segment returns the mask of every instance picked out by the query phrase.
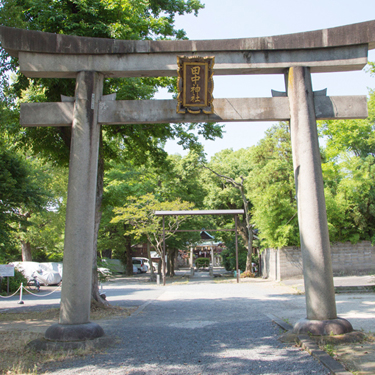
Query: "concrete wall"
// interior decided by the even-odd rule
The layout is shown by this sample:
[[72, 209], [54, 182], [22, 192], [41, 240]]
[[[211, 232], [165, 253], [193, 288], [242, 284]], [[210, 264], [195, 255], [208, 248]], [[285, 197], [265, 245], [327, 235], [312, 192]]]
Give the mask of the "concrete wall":
[[[363, 241], [356, 244], [351, 244], [350, 242], [342, 243], [335, 243], [331, 244], [331, 251], [333, 272], [334, 276], [353, 275], [369, 274], [375, 272], [375, 247], [368, 241]], [[302, 278], [302, 259], [300, 247], [286, 247], [281, 249], [266, 249], [262, 252], [261, 275], [276, 280], [282, 280], [296, 278]]]

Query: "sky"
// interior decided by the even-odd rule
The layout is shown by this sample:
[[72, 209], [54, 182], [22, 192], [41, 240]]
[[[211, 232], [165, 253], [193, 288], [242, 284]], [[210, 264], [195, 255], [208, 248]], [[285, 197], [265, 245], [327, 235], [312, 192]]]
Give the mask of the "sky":
[[[198, 17], [191, 15], [176, 17], [176, 27], [184, 29], [191, 40], [244, 38], [279, 35], [293, 33], [323, 29], [371, 20], [375, 18], [375, 0], [369, 0], [265, 0], [201, 0], [205, 5], [205, 9], [200, 11]], [[214, 76], [214, 98], [271, 97], [271, 89], [285, 92], [284, 75], [248, 75], [246, 76]], [[225, 124], [223, 138], [212, 141], [201, 140], [204, 145], [208, 159], [221, 150], [228, 148], [235, 150], [255, 145], [264, 137], [264, 133], [274, 122], [251, 122], [249, 123], [231, 123]], [[327, 88], [327, 95], [367, 95], [369, 88], [375, 89], [375, 78], [364, 71], [312, 74], [313, 91]], [[178, 153], [182, 155], [186, 154], [176, 141], [169, 141], [164, 149], [171, 154]], [[161, 99], [170, 98], [166, 92], [160, 92], [156, 98]], [[375, 50], [370, 50], [369, 55], [369, 61], [375, 61]]]

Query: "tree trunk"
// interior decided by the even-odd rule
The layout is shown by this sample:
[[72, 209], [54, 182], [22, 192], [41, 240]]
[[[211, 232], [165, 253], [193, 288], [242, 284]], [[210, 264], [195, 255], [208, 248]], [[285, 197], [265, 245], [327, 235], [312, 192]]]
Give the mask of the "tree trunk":
[[246, 267], [245, 272], [250, 271], [248, 272], [252, 272], [252, 251], [253, 235], [252, 228], [248, 228], [246, 224], [246, 222], [239, 221], [238, 223], [239, 229], [239, 233], [242, 239], [243, 239], [247, 246], [247, 252]]
[[128, 276], [132, 276], [133, 274], [132, 252], [131, 243], [131, 237], [130, 235], [126, 235], [125, 237], [126, 245], [126, 275]]
[[151, 243], [147, 242], [147, 256], [149, 260], [150, 268], [150, 281], [152, 282], [156, 281], [156, 277], [154, 273], [152, 260], [151, 255], [150, 248], [150, 244]]
[[168, 252], [167, 260], [166, 264], [167, 270], [166, 276], [171, 276], [171, 256], [172, 250], [170, 249], [168, 249], [167, 254]]
[[171, 277], [175, 276], [175, 266], [174, 268], [176, 253], [176, 249], [172, 249], [174, 250], [171, 250], [171, 254], [169, 262], [170, 262], [170, 275]]
[[95, 223], [93, 245], [92, 273], [92, 294], [91, 292], [92, 300], [96, 301], [100, 304], [105, 306], [109, 306], [108, 302], [100, 296], [99, 289], [99, 285], [97, 265], [97, 243], [100, 223], [102, 214], [101, 209], [102, 200], [103, 196], [104, 172], [104, 160], [100, 150], [102, 150], [103, 142], [101, 132], [100, 136], [99, 153], [98, 163], [97, 180], [96, 198], [95, 211]]
[[247, 245], [248, 243], [248, 248], [246, 264], [246, 270], [244, 271], [248, 272], [246, 271], [252, 272], [252, 250], [253, 234], [251, 228], [248, 232], [248, 240]]
[[31, 246], [30, 242], [26, 241], [21, 241], [22, 257], [22, 261], [32, 261]]

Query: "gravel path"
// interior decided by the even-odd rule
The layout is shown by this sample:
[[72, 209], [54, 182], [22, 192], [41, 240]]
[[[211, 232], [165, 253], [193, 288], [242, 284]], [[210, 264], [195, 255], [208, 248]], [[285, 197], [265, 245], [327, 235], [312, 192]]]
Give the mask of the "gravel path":
[[[126, 319], [117, 319], [101, 322], [106, 334], [117, 340], [117, 344], [107, 350], [105, 354], [98, 355], [67, 362], [54, 363], [44, 367], [41, 372], [52, 374], [128, 374], [136, 375], [147, 374], [202, 374], [281, 374], [290, 375], [313, 374], [318, 375], [329, 374], [328, 370], [304, 351], [292, 346], [280, 343], [277, 339], [280, 331], [265, 314], [272, 313], [281, 316], [284, 308], [290, 309], [294, 300], [282, 295], [275, 295], [274, 290], [265, 288], [256, 284], [211, 284], [200, 284], [171, 285], [147, 290], [142, 311]], [[127, 305], [135, 297], [139, 306], [143, 295], [132, 288], [122, 301], [117, 294], [113, 297], [117, 304]], [[150, 298], [153, 292], [154, 299]]]

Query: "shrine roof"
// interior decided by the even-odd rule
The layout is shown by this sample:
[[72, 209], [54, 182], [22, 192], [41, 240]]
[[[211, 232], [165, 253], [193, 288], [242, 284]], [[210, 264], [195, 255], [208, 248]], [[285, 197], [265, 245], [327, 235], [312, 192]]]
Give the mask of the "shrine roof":
[[190, 53], [208, 52], [253, 51], [310, 49], [358, 45], [368, 45], [369, 49], [375, 49], [375, 20], [365, 22], [313, 31], [265, 37], [213, 40], [173, 40], [165, 41], [123, 40], [85, 37], [48, 33], [0, 26], [0, 39], [2, 47], [12, 56], [17, 57], [20, 51], [26, 52], [60, 54], [125, 54], [148, 53]]

